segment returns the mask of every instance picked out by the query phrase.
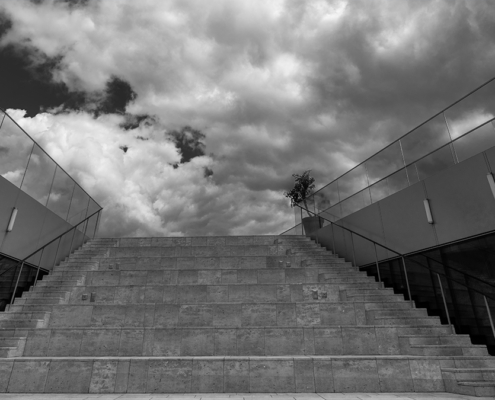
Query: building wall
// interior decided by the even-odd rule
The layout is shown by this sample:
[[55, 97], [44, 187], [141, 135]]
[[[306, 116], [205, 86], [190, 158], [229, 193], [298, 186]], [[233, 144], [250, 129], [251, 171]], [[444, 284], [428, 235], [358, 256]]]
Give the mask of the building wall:
[[[15, 258], [22, 259], [37, 249], [71, 228], [70, 224], [4, 178], [0, 176], [0, 252]], [[58, 244], [58, 240], [44, 250], [41, 262], [41, 267], [51, 269], [55, 261], [58, 262], [67, 255], [72, 239], [72, 234], [66, 235], [60, 243], [57, 260], [55, 260]], [[13, 230], [7, 233], [7, 227], [14, 207], [19, 209]], [[81, 243], [83, 234], [77, 231], [74, 239], [75, 243]], [[37, 264], [40, 259], [41, 253], [28, 261]]]
[[[404, 254], [490, 231], [495, 230], [495, 199], [491, 191], [487, 178], [487, 173], [495, 173], [495, 146], [422, 181], [414, 184], [388, 197], [335, 222]], [[361, 265], [375, 261], [374, 245], [356, 236], [351, 239], [351, 235], [336, 227], [326, 226], [319, 231], [318, 238], [321, 243], [331, 249], [335, 246], [338, 253], [350, 260], [356, 257], [356, 262]], [[423, 203], [423, 199], [429, 199], [434, 224], [428, 224]], [[392, 255], [378, 248], [378, 258], [383, 259]]]

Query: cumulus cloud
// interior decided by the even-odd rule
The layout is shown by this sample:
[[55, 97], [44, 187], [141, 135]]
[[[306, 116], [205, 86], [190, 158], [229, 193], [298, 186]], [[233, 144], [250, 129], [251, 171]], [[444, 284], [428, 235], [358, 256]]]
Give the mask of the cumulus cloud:
[[[17, 111], [17, 118], [69, 172], [80, 178], [81, 184], [105, 206], [105, 234], [178, 234], [277, 233], [290, 226], [291, 212], [281, 192], [291, 185], [291, 175], [311, 168], [320, 187], [492, 76], [495, 53], [495, 12], [489, 0], [388, 1], [342, 0], [297, 1], [213, 0], [206, 5], [203, 0], [86, 1], [82, 2], [2, 0], [0, 6], [11, 26], [0, 39], [0, 46], [21, 49], [35, 66], [49, 61], [51, 81], [64, 86], [69, 93], [84, 93], [85, 106], [77, 110], [64, 107], [29, 117]], [[119, 82], [128, 95], [119, 110], [110, 108], [95, 113], [111, 82]], [[191, 159], [177, 143], [192, 144], [171, 134], [188, 126], [202, 133]], [[126, 153], [119, 146], [128, 146]]]

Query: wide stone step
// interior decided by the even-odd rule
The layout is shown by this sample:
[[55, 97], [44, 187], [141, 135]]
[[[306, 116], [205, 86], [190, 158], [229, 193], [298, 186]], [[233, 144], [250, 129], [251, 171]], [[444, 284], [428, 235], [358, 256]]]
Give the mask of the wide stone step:
[[10, 358], [14, 357], [19, 356], [19, 351], [17, 346], [1, 346], [0, 344], [0, 358]]
[[475, 396], [491, 397], [495, 396], [495, 368], [442, 368], [442, 373], [448, 390], [453, 393], [457, 393]]
[[45, 319], [10, 319], [8, 320], [0, 320], [0, 328], [40, 328], [44, 327], [45, 323]]
[[400, 360], [388, 356], [368, 357], [331, 356], [315, 357], [306, 356], [292, 357], [243, 357], [227, 358], [207, 357], [168, 357], [144, 358], [122, 357], [106, 360], [96, 358], [28, 358], [16, 359], [14, 363], [10, 361], [0, 361], [0, 380], [5, 385], [2, 389], [10, 393], [25, 392], [48, 393], [98, 393], [103, 392], [118, 393], [247, 393], [251, 392], [284, 393], [302, 392], [307, 393], [350, 393], [415, 391], [445, 391], [438, 360], [429, 358], [407, 358]]
[[[338, 325], [363, 325], [367, 323], [362, 304], [351, 303], [326, 303], [322, 302], [304, 303], [256, 303], [176, 304], [130, 304], [126, 305], [116, 304], [98, 304], [90, 303], [88, 299], [85, 304], [65, 304], [53, 305], [50, 318], [50, 327], [96, 326], [107, 327], [123, 326], [158, 327], [246, 327], [279, 326], [307, 327], [323, 325], [333, 326]], [[415, 318], [418, 325], [432, 325], [432, 321], [428, 319]], [[395, 325], [410, 325], [410, 321], [401, 320]]]
[[480, 345], [461, 346], [455, 345], [410, 345], [409, 347], [410, 351], [409, 354], [428, 356], [489, 356], [486, 346]]
[[[93, 293], [94, 301], [99, 302], [138, 303], [154, 303], [179, 304], [183, 303], [254, 302], [310, 302], [317, 300], [324, 302], [332, 302], [344, 300], [341, 295], [347, 288], [360, 288], [364, 290], [374, 291], [379, 290], [379, 283], [366, 283], [320, 284], [251, 284], [186, 285], [136, 286], [74, 286], [70, 298], [70, 302], [80, 302], [84, 294]], [[391, 294], [377, 300], [403, 301]], [[356, 298], [346, 299], [351, 301]]]
[[419, 317], [397, 316], [391, 316], [389, 317], [375, 317], [374, 323], [378, 325], [413, 325], [417, 324], [422, 325], [439, 325], [442, 323], [438, 317], [427, 317], [423, 318]]
[[0, 315], [0, 321], [3, 320], [8, 320], [13, 319], [17, 320], [24, 319], [46, 319], [49, 315], [49, 313], [38, 311], [30, 311], [32, 312], [26, 311], [22, 311], [18, 312], [1, 312]]
[[44, 305], [56, 304], [60, 304], [64, 301], [66, 301], [65, 299], [57, 297], [49, 297], [45, 298], [16, 298], [14, 302], [15, 305], [33, 304]]
[[386, 328], [363, 326], [331, 326], [302, 328], [283, 326], [282, 327], [226, 328], [127, 328], [63, 328], [40, 329], [29, 331], [24, 356], [102, 356], [146, 356], [150, 357], [167, 356], [236, 356], [249, 355], [253, 356], [278, 355], [284, 356], [307, 355], [360, 355], [367, 356], [385, 354], [390, 354], [390, 345], [394, 344], [394, 339]]
[[402, 339], [402, 338], [412, 345], [464, 345], [468, 346], [472, 345], [470, 335], [455, 335], [444, 335], [440, 336], [436, 335], [421, 335], [423, 336], [413, 335], [410, 336], [406, 335], [402, 336], [398, 339]]
[[[49, 291], [44, 291], [38, 290], [34, 289], [36, 290], [25, 292], [23, 293], [22, 297], [25, 298], [32, 298], [30, 299], [37, 298], [67, 298], [70, 293], [70, 291], [56, 290], [56, 289]], [[42, 288], [44, 287], [40, 287], [40, 289]]]

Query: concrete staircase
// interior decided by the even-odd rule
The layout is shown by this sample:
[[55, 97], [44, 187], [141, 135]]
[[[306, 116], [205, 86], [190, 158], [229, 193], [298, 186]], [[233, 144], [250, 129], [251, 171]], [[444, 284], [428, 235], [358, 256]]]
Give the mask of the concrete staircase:
[[441, 325], [439, 320], [357, 270], [349, 263], [304, 237], [257, 236], [253, 237], [218, 237], [95, 239], [76, 251], [0, 316], [0, 391], [51, 393], [231, 392], [450, 392], [481, 396], [495, 395], [495, 358], [489, 356], [484, 346], [472, 345], [468, 336], [452, 335], [450, 327]]

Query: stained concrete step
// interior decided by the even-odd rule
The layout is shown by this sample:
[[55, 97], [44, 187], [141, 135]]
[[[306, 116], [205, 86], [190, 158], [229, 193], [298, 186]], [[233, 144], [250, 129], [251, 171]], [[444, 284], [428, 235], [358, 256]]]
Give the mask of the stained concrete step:
[[27, 340], [24, 356], [58, 357], [63, 356], [163, 356], [238, 356], [249, 355], [253, 356], [278, 355], [282, 356], [291, 355], [361, 355], [365, 356], [385, 354], [399, 354], [394, 332], [386, 328], [363, 326], [330, 326], [306, 328], [286, 326], [281, 327], [227, 328], [136, 328], [120, 327], [110, 328], [92, 327], [54, 328], [31, 330], [27, 331]]
[[442, 323], [438, 317], [423, 317], [425, 318], [417, 317], [410, 317], [403, 315], [404, 316], [399, 316], [379, 317], [374, 319], [374, 323], [377, 325], [412, 325], [416, 324], [425, 325], [439, 325]]
[[11, 393], [20, 392], [53, 393], [123, 392], [132, 393], [240, 393], [259, 392], [292, 393], [299, 392], [336, 393], [420, 391], [445, 391], [440, 368], [441, 359], [404, 357], [402, 360], [388, 356], [367, 357], [363, 356], [306, 356], [276, 357], [237, 357], [233, 358], [201, 357], [159, 357], [153, 358], [121, 357], [105, 360], [95, 357], [77, 358], [73, 357], [47, 358], [27, 358], [0, 361], [0, 371], [11, 378], [2, 380], [2, 390]]
[[406, 335], [402, 336], [398, 339], [406, 341], [412, 345], [465, 345], [469, 346], [472, 345], [470, 335], [452, 334], [450, 335], [445, 335], [439, 336], [433, 335], [421, 335], [423, 336], [413, 335], [410, 336]]
[[[324, 325], [331, 326], [343, 325], [398, 326], [407, 325], [440, 326], [440, 321], [434, 317], [428, 318], [413, 317], [409, 318], [403, 315], [410, 310], [403, 310], [402, 314], [394, 318], [382, 319], [375, 319], [372, 325], [367, 320], [363, 304], [350, 302], [344, 303], [319, 302], [305, 303], [250, 303], [180, 304], [115, 304], [91, 303], [87, 300], [84, 304], [69, 304], [53, 305], [49, 323], [51, 327], [96, 326], [185, 327], [247, 327], [280, 326], [307, 327]], [[418, 332], [422, 334], [432, 334], [429, 332]], [[443, 335], [446, 331], [441, 329]]]
[[43, 305], [46, 304], [46, 305], [53, 304], [61, 304], [67, 300], [59, 297], [41, 297], [39, 298], [16, 298], [14, 302], [14, 305], [35, 304]]
[[[199, 329], [195, 327], [164, 328], [110, 327], [106, 328], [98, 327], [48, 328], [26, 330], [27, 338], [24, 356], [56, 357], [65, 356], [154, 356], [236, 356], [249, 355], [253, 356], [276, 355], [284, 356], [307, 355], [356, 355], [367, 356], [392, 354], [406, 356], [415, 354], [401, 352], [396, 342], [395, 331], [385, 327], [371, 326], [331, 326], [313, 327], [269, 326], [248, 328], [207, 328]], [[395, 330], [405, 330], [403, 326]], [[480, 359], [483, 355], [475, 355]], [[451, 356], [446, 354], [436, 356]]]
[[0, 313], [0, 321], [4, 320], [17, 319], [15, 320], [26, 319], [45, 319], [49, 318], [50, 313], [48, 312], [32, 311], [19, 311], [17, 312], [4, 312]]
[[8, 320], [0, 320], [0, 328], [41, 328], [45, 326], [45, 320], [43, 319], [10, 319]]
[[446, 384], [446, 388], [449, 392], [475, 396], [484, 396], [491, 397], [495, 396], [495, 368], [442, 368], [442, 375]]
[[482, 345], [459, 346], [457, 345], [409, 345], [409, 354], [428, 356], [439, 356], [443, 355], [448, 356], [489, 356], [486, 346]]

